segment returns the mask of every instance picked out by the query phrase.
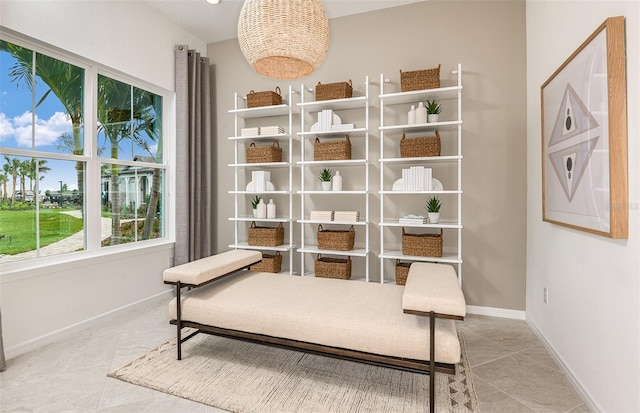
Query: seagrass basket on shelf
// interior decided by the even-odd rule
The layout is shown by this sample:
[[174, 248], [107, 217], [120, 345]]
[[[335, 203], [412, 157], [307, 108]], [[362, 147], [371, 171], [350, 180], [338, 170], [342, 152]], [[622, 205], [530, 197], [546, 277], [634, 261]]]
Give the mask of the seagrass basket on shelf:
[[282, 162], [282, 149], [279, 145], [278, 141], [274, 141], [272, 145], [257, 146], [252, 142], [250, 146], [246, 147], [246, 157], [247, 163], [261, 163]]
[[406, 233], [404, 227], [402, 229], [402, 255], [418, 256], [441, 257], [442, 255], [442, 246], [443, 242], [442, 237], [442, 230], [441, 228], [440, 233], [436, 234], [427, 233], [423, 234], [412, 234]]
[[352, 224], [349, 230], [324, 230], [321, 224], [319, 224], [317, 234], [317, 244], [319, 249], [330, 250], [347, 251], [353, 249], [355, 240], [355, 229]]
[[351, 278], [351, 260], [350, 256], [345, 259], [339, 258], [321, 257], [319, 253], [315, 263], [315, 277], [342, 279], [347, 280]]
[[345, 140], [336, 140], [324, 142], [320, 142], [319, 138], [316, 138], [314, 145], [314, 160], [351, 160], [351, 144], [348, 134]]
[[274, 255], [268, 254], [262, 254], [262, 261], [256, 264], [250, 265], [250, 271], [261, 272], [279, 273], [281, 271], [282, 263], [282, 257], [280, 252], [276, 251]]
[[440, 64], [438, 67], [429, 69], [404, 72], [400, 69], [401, 87], [401, 92], [427, 89], [440, 88]]
[[351, 98], [353, 90], [351, 79], [347, 82], [341, 82], [325, 84], [318, 83], [315, 90], [315, 97], [316, 101], [326, 100], [347, 98]]
[[421, 157], [433, 157], [440, 156], [441, 150], [441, 139], [438, 130], [435, 131], [435, 136], [420, 137], [414, 138], [406, 138], [404, 133], [400, 141], [400, 155], [402, 158]]
[[254, 220], [248, 230], [248, 244], [251, 246], [278, 246], [284, 244], [284, 228], [282, 222], [276, 227], [258, 227]]
[[256, 92], [252, 90], [247, 94], [246, 99], [247, 108], [252, 108], [265, 106], [278, 105], [282, 104], [282, 98], [280, 88], [276, 87], [275, 91], [266, 91]]
[[412, 263], [410, 262], [402, 262], [398, 259], [396, 262], [395, 271], [396, 285], [405, 285], [408, 275], [410, 267]]

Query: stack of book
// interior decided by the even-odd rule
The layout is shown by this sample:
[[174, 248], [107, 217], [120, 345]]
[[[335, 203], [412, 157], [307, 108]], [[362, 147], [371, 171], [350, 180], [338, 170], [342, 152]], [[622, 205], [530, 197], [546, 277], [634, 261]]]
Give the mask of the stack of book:
[[356, 125], [352, 123], [353, 124], [337, 124], [331, 125], [331, 130], [334, 131], [346, 131], [355, 129]]
[[259, 133], [262, 135], [269, 135], [284, 134], [284, 128], [280, 126], [262, 126], [264, 127], [260, 127], [260, 129]]
[[260, 128], [258, 127], [252, 127], [248, 128], [242, 128], [241, 131], [241, 136], [245, 137], [246, 136], [256, 136], [260, 134]]
[[432, 169], [421, 166], [413, 166], [402, 170], [403, 191], [432, 191]]
[[400, 224], [427, 224], [429, 220], [425, 217], [412, 214], [408, 215], [400, 218], [399, 221]]
[[333, 218], [334, 221], [359, 222], [359, 211], [334, 211]]
[[311, 211], [310, 216], [310, 220], [315, 221], [332, 221], [333, 219], [333, 211]]

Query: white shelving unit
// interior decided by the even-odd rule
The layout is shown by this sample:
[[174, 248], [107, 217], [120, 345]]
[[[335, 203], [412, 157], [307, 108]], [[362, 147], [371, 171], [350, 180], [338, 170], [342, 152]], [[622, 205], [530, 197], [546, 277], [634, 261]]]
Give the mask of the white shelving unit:
[[[364, 95], [355, 96], [349, 98], [318, 101], [314, 100], [314, 89], [301, 86], [301, 98], [298, 104], [301, 119], [299, 136], [301, 140], [300, 165], [301, 182], [299, 191], [301, 212], [299, 222], [301, 227], [300, 246], [297, 251], [301, 253], [301, 274], [313, 276], [312, 272], [305, 271], [305, 262], [309, 255], [320, 254], [364, 259], [364, 274], [352, 273], [351, 279], [362, 279], [369, 282], [370, 227], [369, 186], [369, 79], [367, 75], [364, 84]], [[306, 238], [315, 233], [319, 224], [325, 229], [335, 229], [348, 230], [352, 224], [356, 232], [356, 244], [354, 249], [347, 251], [321, 250], [313, 243], [309, 243]], [[347, 135], [352, 143], [352, 160], [340, 160], [318, 161], [313, 160], [313, 147], [316, 137], [322, 140], [340, 139], [344, 140]], [[313, 201], [324, 202], [331, 202], [331, 210], [354, 210], [351, 206], [357, 203], [364, 207], [364, 211], [360, 210], [360, 220], [351, 222], [325, 221], [310, 220], [310, 206]], [[310, 131], [315, 114], [328, 108], [341, 116], [343, 123], [356, 123], [356, 128], [346, 131]], [[344, 181], [343, 191], [323, 191], [317, 178], [318, 174], [324, 168], [340, 171]], [[348, 200], [349, 207], [343, 206], [341, 200]], [[364, 121], [364, 126], [357, 124]]]
[[[387, 82], [383, 73], [380, 77], [380, 183], [381, 187], [380, 196], [380, 282], [394, 281], [394, 277], [385, 277], [385, 260], [398, 260], [448, 263], [456, 266], [459, 279], [462, 283], [462, 122], [462, 69], [460, 63], [452, 73], [458, 78], [455, 86], [415, 91], [385, 93], [384, 87]], [[412, 165], [421, 165], [434, 168], [434, 179], [436, 170], [446, 176], [443, 190], [433, 191], [392, 191], [393, 178], [398, 177], [398, 169]], [[397, 248], [400, 244], [402, 227], [416, 231], [431, 232], [442, 229], [444, 245], [442, 257], [409, 256], [402, 254], [402, 250]], [[395, 216], [390, 212], [388, 203], [392, 202], [396, 205], [416, 205], [416, 199], [421, 200], [421, 205], [425, 204], [427, 198], [434, 195], [438, 196], [442, 202], [441, 214], [445, 217], [437, 224], [400, 224], [398, 215], [412, 213], [427, 216], [424, 209], [412, 211], [399, 211]], [[443, 145], [441, 156], [429, 157], [403, 158], [399, 157], [399, 141], [404, 133], [407, 137], [433, 135], [435, 129], [439, 131]], [[411, 105], [425, 100], [438, 100], [443, 106], [443, 111], [440, 115], [441, 121], [436, 123], [414, 124], [407, 124], [407, 113]], [[452, 236], [457, 237], [453, 244], [445, 242]], [[389, 142], [397, 142], [394, 148], [389, 148]]]
[[[241, 249], [252, 249], [264, 251], [277, 251], [288, 254], [288, 266], [284, 255], [282, 272], [294, 274], [293, 253], [294, 248], [293, 225], [294, 219], [293, 210], [293, 120], [295, 109], [292, 98], [297, 92], [289, 85], [287, 96], [282, 100], [284, 104], [252, 108], [246, 108], [246, 98], [235, 93], [234, 109], [228, 111], [234, 118], [234, 135], [228, 138], [234, 142], [234, 160], [229, 166], [234, 170], [234, 189], [228, 192], [234, 196], [234, 216], [228, 219], [234, 223], [234, 243], [229, 245], [230, 248]], [[258, 226], [275, 226], [282, 222], [285, 228], [285, 243], [280, 246], [249, 246], [247, 239], [248, 228], [254, 220]], [[283, 162], [263, 163], [246, 163], [245, 148], [252, 143], [267, 145], [277, 140], [283, 151]], [[285, 171], [279, 175], [280, 181], [274, 182], [275, 190], [259, 192], [246, 189], [253, 170]], [[251, 198], [257, 195], [262, 197], [266, 203], [272, 197], [277, 206], [276, 219], [255, 219], [250, 206]], [[240, 130], [252, 121], [252, 126], [268, 126], [276, 125], [285, 127], [285, 133], [243, 136]]]

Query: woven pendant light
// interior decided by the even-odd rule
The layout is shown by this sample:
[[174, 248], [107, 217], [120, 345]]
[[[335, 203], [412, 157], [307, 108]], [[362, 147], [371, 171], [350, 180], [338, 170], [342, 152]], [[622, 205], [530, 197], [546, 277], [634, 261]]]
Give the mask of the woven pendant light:
[[270, 78], [279, 79], [296, 79], [309, 75], [321, 64], [328, 50], [328, 20], [321, 0], [246, 0], [241, 11], [238, 24], [238, 38], [241, 50], [249, 64], [259, 73]]

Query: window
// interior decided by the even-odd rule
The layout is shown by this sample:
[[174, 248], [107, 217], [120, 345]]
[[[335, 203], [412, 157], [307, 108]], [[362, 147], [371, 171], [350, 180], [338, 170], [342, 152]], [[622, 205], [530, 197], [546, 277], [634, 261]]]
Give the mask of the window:
[[[0, 45], [0, 263], [26, 260], [81, 251], [99, 252], [117, 245], [166, 238], [164, 187], [167, 170], [164, 153], [164, 102], [167, 94], [141, 82], [110, 74], [106, 68], [36, 46], [19, 45], [20, 40], [1, 40]], [[93, 101], [88, 98], [88, 90], [97, 90], [97, 95]]]

